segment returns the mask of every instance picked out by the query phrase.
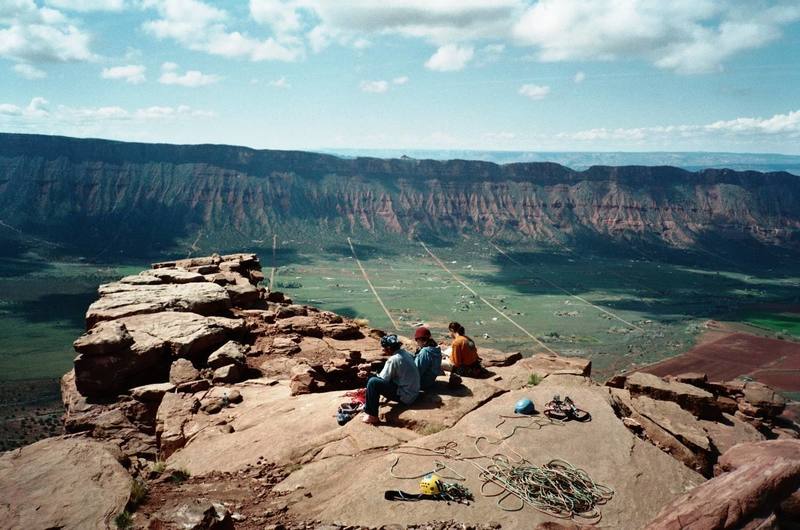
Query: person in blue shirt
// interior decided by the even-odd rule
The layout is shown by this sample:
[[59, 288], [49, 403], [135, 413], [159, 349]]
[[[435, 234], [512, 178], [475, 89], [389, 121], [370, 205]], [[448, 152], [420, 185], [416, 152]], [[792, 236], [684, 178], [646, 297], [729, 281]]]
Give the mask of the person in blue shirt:
[[441, 349], [431, 335], [430, 330], [426, 327], [418, 327], [415, 332], [415, 340], [417, 344], [417, 350], [415, 358], [415, 363], [419, 371], [420, 379], [420, 386], [422, 390], [426, 390], [432, 387], [435, 382], [436, 378], [441, 372], [442, 354]]
[[385, 354], [391, 356], [386, 362], [380, 374], [369, 378], [366, 387], [366, 400], [362, 422], [375, 425], [381, 423], [378, 416], [380, 396], [384, 396], [393, 401], [398, 401], [407, 405], [412, 403], [417, 399], [420, 389], [420, 381], [419, 372], [415, 364], [414, 357], [407, 351], [403, 349], [401, 343], [396, 335], [387, 335], [382, 337], [380, 342]]

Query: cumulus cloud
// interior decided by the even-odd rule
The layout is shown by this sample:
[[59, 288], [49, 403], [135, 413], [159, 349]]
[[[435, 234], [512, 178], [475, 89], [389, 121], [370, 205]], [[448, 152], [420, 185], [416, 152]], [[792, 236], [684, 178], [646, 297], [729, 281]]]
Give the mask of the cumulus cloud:
[[701, 125], [673, 125], [630, 128], [597, 128], [568, 133], [560, 133], [555, 137], [562, 140], [585, 142], [610, 141], [643, 143], [664, 141], [672, 143], [676, 141], [691, 139], [726, 139], [765, 138], [782, 136], [788, 139], [800, 138], [800, 109], [783, 114], [776, 114], [769, 118], [742, 117], [729, 120], [723, 120]]
[[182, 118], [199, 117], [204, 118], [213, 117], [215, 113], [195, 109], [185, 105], [173, 106], [154, 106], [130, 110], [117, 106], [85, 107], [73, 107], [62, 105], [53, 110], [49, 110], [49, 103], [46, 99], [39, 97], [34, 97], [27, 106], [23, 107], [8, 103], [0, 103], [0, 118], [33, 122], [38, 123], [45, 117], [48, 123], [70, 125], [78, 125], [93, 121], [120, 121], [125, 122], [169, 120]]
[[26, 63], [86, 61], [94, 60], [96, 56], [90, 50], [90, 36], [59, 11], [48, 7], [40, 7], [32, 0], [7, 0], [0, 3], [0, 57]]
[[466, 65], [474, 57], [474, 48], [471, 46], [461, 46], [453, 44], [449, 44], [441, 47], [431, 56], [425, 64], [425, 67], [434, 71], [455, 71], [462, 70]]
[[373, 81], [361, 81], [360, 86], [361, 91], [369, 93], [384, 93], [388, 91], [389, 87], [389, 83], [384, 80], [377, 80]]
[[404, 85], [408, 83], [410, 79], [406, 76], [399, 76], [401, 77], [396, 77], [392, 79], [392, 84], [397, 85]]
[[210, 85], [218, 82], [222, 79], [219, 75], [205, 74], [196, 70], [185, 71], [182, 75], [179, 71], [179, 66], [172, 62], [167, 62], [162, 64], [162, 73], [159, 79], [159, 83], [167, 85], [178, 85], [186, 87], [196, 87]]
[[249, 8], [251, 16], [256, 22], [271, 27], [279, 34], [292, 33], [299, 31], [302, 27], [301, 16], [299, 11], [301, 8], [300, 2], [296, 2], [281, 0], [249, 0]]
[[36, 80], [43, 79], [47, 77], [47, 73], [46, 72], [31, 65], [23, 63], [19, 63], [14, 66], [14, 70], [17, 74], [26, 79], [31, 80]]
[[585, 80], [586, 76], [584, 72], [582, 71], [578, 71], [574, 76], [573, 80], [575, 84], [579, 84], [583, 82]]
[[71, 10], [83, 12], [94, 11], [120, 11], [125, 8], [125, 0], [46, 0], [47, 5], [66, 10]]
[[140, 84], [146, 81], [145, 70], [146, 72], [146, 67], [142, 65], [126, 65], [120, 66], [104, 68], [101, 73], [101, 77], [105, 79], [118, 80], [123, 80], [131, 84]]
[[763, 2], [739, 2], [735, 0], [707, 0], [664, 2], [657, 0], [598, 0], [591, 2], [580, 0], [540, 0], [527, 9], [512, 31], [518, 43], [538, 47], [537, 57], [542, 61], [603, 60], [637, 57], [652, 61], [656, 66], [684, 73], [699, 73], [713, 71], [721, 67], [723, 61], [740, 51], [759, 47], [778, 38], [782, 26], [800, 19], [800, 7], [797, 3], [780, 0], [770, 7], [765, 8]]
[[549, 94], [551, 90], [549, 86], [543, 85], [530, 84], [522, 85], [518, 91], [519, 94], [527, 97], [534, 100], [540, 100], [544, 98]]
[[159, 39], [172, 39], [188, 49], [231, 58], [244, 58], [254, 61], [274, 60], [279, 61], [293, 61], [302, 56], [303, 51], [301, 43], [297, 37], [289, 36], [278, 39], [271, 37], [261, 40], [240, 32], [228, 30], [228, 25], [231, 21], [227, 12], [199, 0], [142, 0], [144, 6], [155, 9], [159, 13], [160, 19], [147, 21], [142, 25], [145, 31]]
[[291, 88], [291, 84], [287, 80], [285, 76], [279, 78], [271, 81], [270, 80], [269, 85], [275, 88], [286, 89]]
[[303, 8], [312, 10], [320, 22], [320, 26], [330, 31], [360, 34], [396, 34], [421, 38], [438, 45], [493, 37], [499, 34], [506, 34], [512, 22], [523, 10], [525, 2], [521, 0], [383, 0], [379, 3], [372, 0], [343, 0], [337, 1], [309, 0], [302, 3]]

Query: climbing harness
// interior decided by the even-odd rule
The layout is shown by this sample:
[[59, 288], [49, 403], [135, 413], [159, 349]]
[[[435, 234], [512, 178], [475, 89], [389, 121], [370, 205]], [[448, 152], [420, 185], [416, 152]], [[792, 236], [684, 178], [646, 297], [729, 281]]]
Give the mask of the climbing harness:
[[566, 396], [562, 402], [559, 395], [554, 395], [553, 399], [545, 405], [544, 414], [550, 418], [563, 421], [570, 420], [581, 422], [591, 421], [591, 415], [587, 412], [577, 407], [569, 396]]

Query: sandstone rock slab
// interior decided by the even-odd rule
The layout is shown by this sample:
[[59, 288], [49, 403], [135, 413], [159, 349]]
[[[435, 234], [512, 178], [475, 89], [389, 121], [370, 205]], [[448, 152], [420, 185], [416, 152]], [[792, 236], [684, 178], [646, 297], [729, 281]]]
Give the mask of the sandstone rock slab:
[[126, 327], [122, 322], [114, 321], [109, 322], [102, 322], [88, 331], [73, 342], [74, 349], [79, 353], [86, 355], [106, 355], [121, 352], [126, 350], [133, 344], [134, 340]]
[[48, 438], [0, 456], [0, 527], [9, 530], [28, 530], [36, 528], [93, 529], [102, 530], [113, 527], [113, 518], [124, 509], [130, 493], [131, 477], [106, 448], [104, 444], [85, 439]]
[[697, 387], [676, 381], [666, 381], [654, 375], [641, 372], [636, 372], [627, 376], [624, 386], [633, 395], [645, 395], [657, 400], [666, 401], [673, 401], [696, 416], [711, 419], [719, 418], [720, 411], [713, 394]]
[[90, 305], [86, 314], [87, 328], [91, 328], [98, 322], [136, 315], [169, 311], [184, 311], [207, 315], [215, 315], [224, 314], [231, 306], [231, 299], [225, 289], [216, 284], [203, 281], [181, 284], [136, 285], [118, 282], [99, 286], [100, 298]]

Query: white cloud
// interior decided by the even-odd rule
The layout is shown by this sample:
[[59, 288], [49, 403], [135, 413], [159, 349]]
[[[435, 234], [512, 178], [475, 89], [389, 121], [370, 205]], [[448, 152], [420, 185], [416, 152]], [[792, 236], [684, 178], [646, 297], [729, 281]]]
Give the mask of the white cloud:
[[218, 82], [223, 78], [217, 75], [205, 74], [196, 70], [189, 70], [182, 74], [178, 73], [178, 66], [176, 63], [168, 62], [162, 65], [162, 73], [159, 79], [159, 83], [167, 85], [178, 85], [186, 87], [196, 87], [210, 85]]
[[272, 27], [279, 34], [298, 32], [302, 27], [301, 18], [298, 10], [299, 6], [297, 2], [278, 0], [249, 0], [249, 8], [251, 16], [256, 22]]
[[43, 79], [47, 77], [47, 73], [46, 72], [31, 65], [23, 63], [19, 63], [14, 66], [15, 72], [22, 77], [29, 80], [36, 80]]
[[361, 81], [360, 86], [361, 91], [369, 93], [384, 93], [388, 91], [389, 87], [389, 83], [384, 80], [378, 80], [374, 81]]
[[291, 84], [287, 80], [285, 76], [279, 78], [271, 81], [270, 80], [269, 85], [276, 88], [285, 89], [291, 88]]
[[439, 48], [428, 60], [425, 64], [426, 68], [436, 71], [457, 71], [463, 69], [466, 65], [474, 56], [474, 48], [471, 46], [460, 46], [453, 44], [449, 44]]
[[215, 116], [212, 112], [194, 109], [185, 105], [180, 105], [176, 107], [166, 106], [155, 106], [131, 110], [125, 109], [119, 106], [83, 107], [73, 107], [60, 105], [53, 111], [48, 109], [49, 102], [45, 99], [40, 97], [34, 97], [26, 107], [20, 107], [16, 105], [7, 103], [0, 104], [0, 116], [6, 119], [21, 120], [40, 124], [41, 119], [46, 119], [48, 124], [78, 125], [97, 120], [106, 121], [138, 122], [171, 120], [196, 117], [205, 118]]
[[306, 0], [301, 7], [312, 10], [326, 31], [378, 35], [388, 33], [420, 38], [441, 46], [450, 43], [461, 42], [507, 34], [512, 22], [522, 11], [525, 6], [524, 0], [382, 0], [378, 2], [371, 0], [343, 0], [339, 1], [317, 0]]
[[146, 67], [142, 65], [126, 65], [120, 66], [104, 68], [101, 73], [101, 77], [105, 79], [118, 80], [123, 80], [131, 84], [139, 84], [146, 81], [145, 70], [146, 72]]
[[281, 61], [295, 61], [303, 55], [302, 43], [298, 37], [286, 36], [279, 39], [271, 37], [261, 40], [249, 36], [238, 31], [229, 31], [228, 26], [230, 19], [227, 12], [198, 0], [142, 0], [145, 7], [155, 8], [161, 18], [143, 23], [143, 29], [159, 39], [172, 39], [188, 49], [231, 58], [244, 58], [254, 61], [276, 60]]
[[544, 98], [549, 94], [551, 90], [549, 86], [538, 85], [532, 84], [526, 84], [522, 85], [518, 91], [519, 94], [527, 97], [534, 100], [540, 100]]
[[673, 125], [630, 128], [597, 128], [568, 133], [560, 133], [556, 135], [557, 139], [590, 143], [604, 141], [631, 142], [654, 145], [659, 142], [673, 144], [677, 141], [692, 139], [712, 139], [716, 140], [725, 139], [767, 138], [780, 136], [790, 139], [800, 138], [800, 109], [783, 114], [777, 114], [769, 118], [742, 117], [730, 120], [723, 120], [703, 125]]
[[71, 10], [83, 12], [94, 11], [122, 11], [125, 7], [125, 0], [46, 0], [47, 5], [67, 10]]
[[657, 0], [598, 0], [591, 2], [580, 0], [540, 0], [529, 8], [514, 27], [513, 33], [519, 43], [538, 47], [538, 59], [546, 61], [589, 60], [611, 60], [621, 58], [642, 58], [652, 61], [656, 66], [684, 73], [701, 73], [719, 69], [723, 61], [740, 51], [759, 47], [780, 37], [780, 27], [800, 18], [800, 6], [795, 2], [779, 0], [772, 7], [765, 7], [763, 2], [739, 2], [735, 0], [683, 0], [668, 2]]
[[396, 77], [392, 80], [392, 84], [397, 85], [404, 85], [408, 83], [409, 79], [407, 76], [399, 76], [401, 77]]
[[40, 7], [32, 0], [4, 0], [0, 5], [0, 57], [26, 63], [83, 61], [95, 60], [96, 56], [90, 50], [90, 35], [80, 29], [59, 11], [46, 7]]
[[575, 75], [573, 79], [573, 80], [575, 84], [579, 84], [583, 82], [586, 78], [586, 74], [582, 71], [578, 71]]

